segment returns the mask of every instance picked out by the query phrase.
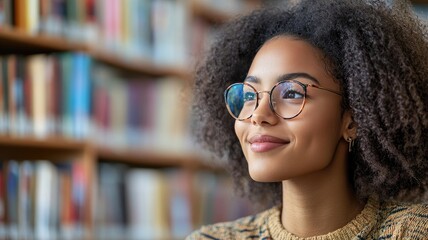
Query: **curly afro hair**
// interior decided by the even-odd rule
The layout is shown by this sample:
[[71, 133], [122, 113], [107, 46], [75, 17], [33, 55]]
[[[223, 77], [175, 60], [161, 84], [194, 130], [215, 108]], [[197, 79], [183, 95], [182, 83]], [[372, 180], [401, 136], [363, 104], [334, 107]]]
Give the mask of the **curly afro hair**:
[[263, 204], [275, 204], [281, 201], [281, 183], [261, 183], [253, 181], [249, 176], [247, 164], [234, 131], [234, 119], [229, 116], [224, 103], [223, 92], [230, 84], [243, 81], [257, 51], [268, 40], [279, 35], [292, 36], [307, 42], [318, 48], [325, 54], [324, 59], [329, 73], [339, 82], [343, 96], [343, 109], [351, 111], [358, 127], [356, 140], [353, 150], [349, 156], [350, 166], [350, 180], [357, 194], [362, 199], [375, 194], [381, 201], [392, 200], [404, 200], [419, 201], [426, 197], [428, 182], [428, 118], [427, 114], [428, 62], [428, 42], [426, 26], [412, 14], [411, 7], [404, 3], [391, 6], [381, 1], [346, 0], [320, 0], [314, 1], [306, 0], [292, 6], [275, 7], [258, 10], [246, 16], [241, 17], [226, 25], [196, 73], [193, 110], [194, 116], [194, 134], [198, 143], [210, 152], [229, 169], [236, 182], [246, 195]]

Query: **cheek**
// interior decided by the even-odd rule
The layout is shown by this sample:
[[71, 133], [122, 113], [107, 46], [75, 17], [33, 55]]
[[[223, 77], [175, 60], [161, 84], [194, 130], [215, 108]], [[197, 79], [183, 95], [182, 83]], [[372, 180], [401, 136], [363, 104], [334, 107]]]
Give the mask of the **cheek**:
[[249, 150], [246, 145], [246, 140], [248, 135], [249, 125], [246, 121], [235, 121], [235, 126], [234, 124], [235, 132], [235, 133], [240, 143], [243, 154], [247, 161], [248, 161], [249, 157]]
[[243, 145], [244, 137], [244, 133], [246, 128], [244, 122], [240, 121], [238, 121], [236, 120], [234, 125], [235, 131], [235, 133], [240, 142], [241, 146]]
[[296, 151], [302, 154], [301, 161], [310, 162], [316, 165], [322, 166], [329, 163], [334, 155], [338, 142], [341, 136], [341, 117], [340, 108], [334, 105], [326, 105], [326, 107], [319, 107], [315, 108], [311, 107], [307, 108], [307, 114], [302, 115], [302, 118], [295, 122], [291, 122], [290, 126], [296, 139], [295, 145]]

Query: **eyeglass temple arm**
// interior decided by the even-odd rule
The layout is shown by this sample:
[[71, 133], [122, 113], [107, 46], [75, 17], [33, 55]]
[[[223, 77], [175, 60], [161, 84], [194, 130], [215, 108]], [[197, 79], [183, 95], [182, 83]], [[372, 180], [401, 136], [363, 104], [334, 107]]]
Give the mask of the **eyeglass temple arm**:
[[321, 87], [316, 85], [311, 84], [307, 84], [307, 86], [308, 86], [320, 89], [321, 90], [329, 91], [330, 92], [336, 94], [340, 96], [342, 96], [342, 94], [340, 92], [326, 88]]

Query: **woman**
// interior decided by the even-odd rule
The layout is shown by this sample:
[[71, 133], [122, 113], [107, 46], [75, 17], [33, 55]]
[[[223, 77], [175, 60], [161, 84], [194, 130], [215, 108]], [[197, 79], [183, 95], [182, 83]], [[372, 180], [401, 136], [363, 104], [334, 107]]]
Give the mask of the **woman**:
[[225, 159], [235, 179], [247, 195], [255, 202], [275, 206], [261, 213], [230, 222], [205, 226], [191, 234], [187, 239], [426, 239], [428, 235], [428, 205], [421, 203], [426, 197], [428, 178], [428, 116], [427, 112], [428, 94], [428, 45], [426, 28], [412, 17], [406, 5], [391, 7], [380, 1], [350, 1], [318, 0], [303, 1], [294, 7], [262, 10], [240, 19], [228, 26], [211, 50], [204, 65], [197, 72], [195, 108], [198, 140], [221, 159]]

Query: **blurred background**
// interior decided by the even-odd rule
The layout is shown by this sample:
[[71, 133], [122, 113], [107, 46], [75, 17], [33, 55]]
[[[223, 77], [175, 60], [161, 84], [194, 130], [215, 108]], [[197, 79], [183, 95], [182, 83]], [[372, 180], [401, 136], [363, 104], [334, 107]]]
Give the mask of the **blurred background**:
[[[253, 10], [284, 1], [240, 0], [0, 0], [0, 239], [181, 239], [202, 225], [231, 220], [258, 212], [261, 208], [237, 195], [230, 177], [222, 167], [193, 145], [190, 139], [192, 87], [195, 67], [205, 54], [223, 24]], [[423, 20], [428, 18], [428, 1], [412, 1], [415, 11]]]

